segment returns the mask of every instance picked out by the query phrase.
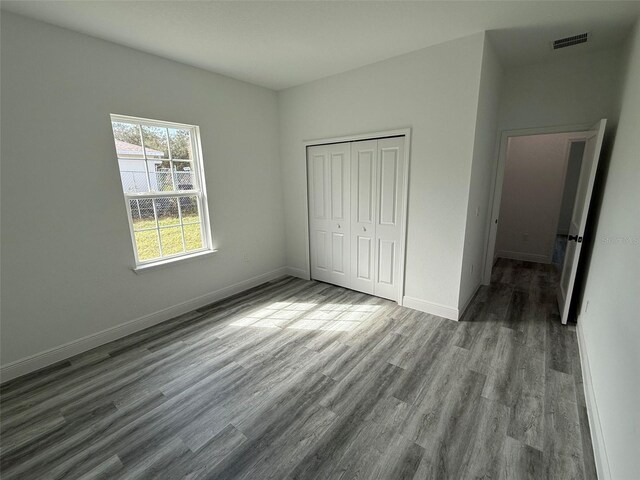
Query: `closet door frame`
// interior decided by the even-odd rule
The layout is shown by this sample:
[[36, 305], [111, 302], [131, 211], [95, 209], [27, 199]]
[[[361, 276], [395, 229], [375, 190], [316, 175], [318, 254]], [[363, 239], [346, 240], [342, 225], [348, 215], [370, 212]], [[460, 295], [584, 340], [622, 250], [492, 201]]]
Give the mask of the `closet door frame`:
[[305, 234], [306, 240], [305, 244], [307, 264], [306, 272], [302, 276], [307, 279], [311, 279], [310, 241], [309, 198], [307, 159], [307, 153], [308, 147], [327, 144], [353, 142], [365, 140], [377, 140], [389, 137], [404, 137], [404, 164], [402, 175], [403, 191], [401, 202], [400, 220], [401, 224], [401, 236], [399, 244], [399, 267], [397, 301], [399, 305], [403, 305], [403, 300], [405, 288], [406, 244], [408, 216], [409, 181], [411, 134], [411, 127], [391, 130], [341, 136], [337, 137], [323, 138], [305, 141], [303, 143], [302, 161], [304, 162], [305, 176], [304, 188], [305, 206]]

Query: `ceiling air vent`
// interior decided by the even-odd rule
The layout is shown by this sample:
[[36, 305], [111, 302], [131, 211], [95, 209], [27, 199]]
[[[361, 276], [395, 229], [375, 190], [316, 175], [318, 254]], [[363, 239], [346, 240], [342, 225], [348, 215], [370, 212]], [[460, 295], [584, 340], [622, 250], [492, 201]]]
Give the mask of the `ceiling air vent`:
[[589, 32], [580, 34], [564, 38], [553, 41], [552, 46], [553, 50], [555, 50], [572, 46], [588, 42]]

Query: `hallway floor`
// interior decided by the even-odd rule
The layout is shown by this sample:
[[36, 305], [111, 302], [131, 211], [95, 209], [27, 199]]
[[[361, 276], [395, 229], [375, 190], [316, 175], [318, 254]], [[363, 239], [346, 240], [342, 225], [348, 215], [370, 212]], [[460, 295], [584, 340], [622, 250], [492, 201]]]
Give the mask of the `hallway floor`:
[[541, 479], [595, 479], [593, 458], [574, 328], [560, 325], [555, 298], [556, 273], [553, 266], [502, 260], [494, 268], [493, 285], [480, 289], [460, 323], [404, 308], [385, 300], [330, 285], [286, 277], [93, 350], [52, 367], [6, 384], [1, 389], [2, 415], [2, 478], [165, 478], [266, 479], [303, 478], [460, 479], [464, 478]]

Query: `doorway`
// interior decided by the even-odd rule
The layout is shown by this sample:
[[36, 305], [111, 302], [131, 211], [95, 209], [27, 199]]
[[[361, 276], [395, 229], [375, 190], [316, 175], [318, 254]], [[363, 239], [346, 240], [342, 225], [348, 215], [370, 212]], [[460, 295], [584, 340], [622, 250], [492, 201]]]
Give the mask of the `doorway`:
[[484, 274], [484, 284], [491, 284], [491, 275], [495, 262], [500, 258], [553, 266], [558, 302], [562, 324], [567, 322], [575, 277], [582, 244], [587, 214], [606, 123], [604, 119], [589, 127], [577, 126], [564, 128], [558, 127], [504, 132], [501, 139], [499, 159], [494, 185], [494, 195]]

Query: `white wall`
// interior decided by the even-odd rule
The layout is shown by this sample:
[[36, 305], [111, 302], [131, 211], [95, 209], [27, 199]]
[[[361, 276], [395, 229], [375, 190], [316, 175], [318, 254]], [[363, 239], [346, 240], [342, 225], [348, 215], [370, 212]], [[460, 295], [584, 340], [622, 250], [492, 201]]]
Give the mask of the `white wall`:
[[590, 419], [597, 425], [594, 433], [596, 440], [605, 442], [611, 477], [600, 474], [600, 478], [625, 479], [637, 478], [640, 471], [640, 332], [640, 82], [640, 29], [636, 26], [630, 53], [630, 62], [623, 91], [621, 114], [611, 157], [599, 216], [578, 325], [583, 361], [587, 358], [591, 377], [584, 380], [591, 388], [598, 414]]
[[543, 263], [551, 263], [562, 202], [567, 164], [567, 142], [570, 134], [545, 134], [541, 135], [520, 136], [509, 138], [507, 148], [496, 242], [496, 256], [506, 258]]
[[412, 127], [409, 197], [409, 208], [405, 294], [417, 300], [422, 307], [443, 306], [455, 314], [457, 310], [471, 166], [473, 151], [484, 34], [478, 34], [428, 48], [280, 92], [279, 96], [282, 164], [286, 223], [287, 265], [303, 273], [308, 271], [305, 151], [302, 141], [407, 127]]
[[[1, 25], [2, 111], [2, 180], [1, 191], [2, 213], [2, 366], [15, 361], [270, 272], [284, 266], [284, 226], [279, 161], [277, 99], [275, 92], [4, 12]], [[131, 269], [134, 259], [109, 118], [109, 113], [116, 113], [200, 125], [214, 241], [218, 254], [137, 276]]]
[[568, 235], [577, 191], [582, 163], [582, 159], [584, 152], [585, 142], [573, 142], [569, 154], [567, 165], [562, 199], [558, 224], [557, 233], [563, 235]]
[[486, 247], [492, 178], [495, 161], [494, 153], [497, 143], [497, 127], [500, 96], [503, 83], [504, 71], [488, 38], [484, 45], [473, 154], [473, 160], [469, 185], [469, 198], [467, 208], [464, 247], [458, 308], [461, 314], [480, 284], [483, 270]]
[[601, 118], [607, 118], [610, 131], [615, 126], [618, 116], [620, 82], [625, 59], [620, 48], [579, 55], [572, 57], [564, 56], [557, 61], [510, 68], [506, 69], [504, 88], [501, 100], [499, 128], [503, 130], [523, 129], [563, 125], [592, 124]]

